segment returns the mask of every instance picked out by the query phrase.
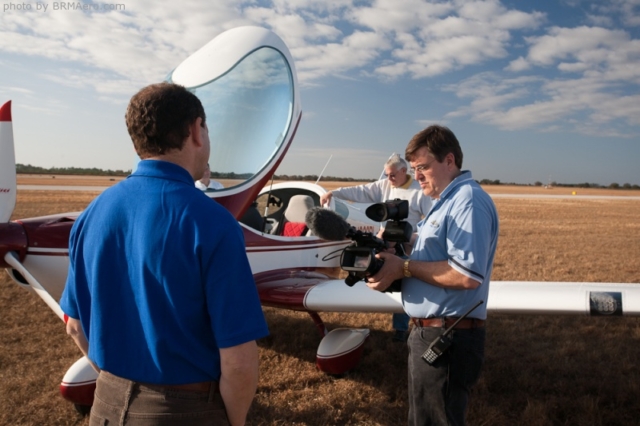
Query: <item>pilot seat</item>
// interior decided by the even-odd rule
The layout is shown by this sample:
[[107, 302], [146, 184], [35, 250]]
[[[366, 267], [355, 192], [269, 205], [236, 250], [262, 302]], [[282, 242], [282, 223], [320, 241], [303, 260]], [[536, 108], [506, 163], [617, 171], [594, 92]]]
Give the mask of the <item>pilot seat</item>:
[[280, 226], [280, 230], [278, 234], [282, 236], [303, 236], [311, 234], [305, 222], [305, 217], [308, 211], [315, 207], [313, 197], [306, 195], [294, 195], [290, 199], [283, 216]]

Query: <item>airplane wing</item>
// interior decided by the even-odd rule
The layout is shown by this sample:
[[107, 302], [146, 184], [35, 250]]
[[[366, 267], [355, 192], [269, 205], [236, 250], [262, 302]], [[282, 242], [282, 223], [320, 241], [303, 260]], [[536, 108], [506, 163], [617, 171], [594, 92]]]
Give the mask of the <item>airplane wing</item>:
[[598, 283], [576, 282], [544, 282], [522, 281], [491, 281], [487, 308], [490, 312], [520, 314], [555, 314], [605, 316], [640, 316], [640, 283]]
[[341, 279], [333, 279], [328, 276], [317, 272], [300, 270], [294, 272], [288, 271], [271, 271], [261, 274], [254, 275], [262, 304], [266, 306], [294, 310], [318, 312], [404, 312], [400, 300], [400, 293], [384, 293], [371, 290], [361, 281], [350, 287]]
[[[547, 315], [640, 316], [640, 284], [634, 283], [539, 282], [513, 281], [491, 281], [486, 310], [493, 313]], [[318, 273], [303, 271], [295, 274], [274, 271], [255, 278], [263, 305], [280, 308], [318, 312], [387, 312], [392, 313], [403, 312], [400, 292], [384, 293], [371, 290], [361, 281], [350, 287], [345, 284], [344, 280], [334, 279]]]

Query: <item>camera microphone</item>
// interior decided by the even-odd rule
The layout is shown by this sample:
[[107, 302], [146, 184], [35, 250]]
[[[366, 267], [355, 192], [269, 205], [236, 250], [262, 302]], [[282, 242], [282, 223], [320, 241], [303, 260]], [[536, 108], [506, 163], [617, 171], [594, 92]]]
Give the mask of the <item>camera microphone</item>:
[[305, 222], [307, 226], [314, 234], [322, 239], [330, 241], [340, 241], [345, 239], [352, 226], [339, 215], [333, 211], [322, 207], [316, 207], [309, 210], [305, 216]]
[[[382, 251], [387, 249], [388, 245], [385, 240], [376, 237], [373, 233], [361, 231], [350, 225], [342, 216], [331, 210], [319, 207], [314, 207], [305, 214], [305, 222], [308, 228], [317, 236], [324, 240], [333, 241], [341, 241], [349, 238], [355, 243], [341, 249], [340, 266], [342, 270], [348, 272], [345, 282], [348, 286], [352, 286], [359, 281], [376, 274], [384, 264], [384, 260], [377, 258], [376, 255]], [[401, 280], [397, 280], [385, 291], [400, 291]], [[412, 226], [405, 222], [410, 230]], [[395, 247], [401, 247], [400, 243]], [[398, 240], [403, 242], [406, 240]]]

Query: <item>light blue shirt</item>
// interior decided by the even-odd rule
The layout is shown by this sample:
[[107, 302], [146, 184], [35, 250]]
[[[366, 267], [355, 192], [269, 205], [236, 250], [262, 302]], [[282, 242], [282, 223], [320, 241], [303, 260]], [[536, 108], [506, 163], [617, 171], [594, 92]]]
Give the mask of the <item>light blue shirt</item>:
[[461, 316], [480, 300], [485, 301], [468, 316], [472, 318], [486, 319], [486, 309], [489, 286], [498, 237], [498, 218], [495, 206], [491, 198], [472, 177], [471, 172], [465, 170], [449, 184], [434, 203], [428, 214], [418, 225], [418, 237], [409, 259], [420, 261], [447, 261], [450, 266], [458, 272], [481, 283], [476, 289], [468, 290], [446, 289], [429, 284], [416, 278], [404, 278], [402, 288], [402, 297], [404, 309], [411, 317], [422, 318], [448, 316]]

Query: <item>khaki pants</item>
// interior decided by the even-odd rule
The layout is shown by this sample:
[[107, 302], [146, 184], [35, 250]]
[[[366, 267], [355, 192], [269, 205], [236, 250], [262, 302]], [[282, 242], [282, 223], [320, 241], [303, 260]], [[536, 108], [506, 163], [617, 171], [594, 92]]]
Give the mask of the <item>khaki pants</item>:
[[204, 425], [215, 425], [225, 426], [229, 425], [223, 400], [216, 386], [207, 391], [179, 390], [135, 382], [115, 376], [103, 370], [98, 377], [90, 419], [90, 426], [135, 425], [145, 426]]

